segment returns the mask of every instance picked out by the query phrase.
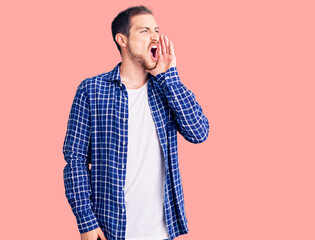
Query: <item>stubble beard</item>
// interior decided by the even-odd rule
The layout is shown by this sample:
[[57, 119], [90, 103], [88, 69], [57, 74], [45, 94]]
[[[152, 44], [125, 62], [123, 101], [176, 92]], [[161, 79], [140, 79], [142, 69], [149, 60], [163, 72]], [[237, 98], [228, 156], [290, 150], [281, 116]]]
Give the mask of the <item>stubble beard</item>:
[[142, 55], [138, 55], [132, 52], [132, 51], [129, 47], [128, 49], [129, 54], [131, 58], [131, 59], [138, 63], [140, 66], [144, 68], [144, 70], [152, 70], [156, 67], [157, 63], [158, 62], [153, 63], [155, 64], [149, 65], [148, 64], [145, 60], [145, 59]]

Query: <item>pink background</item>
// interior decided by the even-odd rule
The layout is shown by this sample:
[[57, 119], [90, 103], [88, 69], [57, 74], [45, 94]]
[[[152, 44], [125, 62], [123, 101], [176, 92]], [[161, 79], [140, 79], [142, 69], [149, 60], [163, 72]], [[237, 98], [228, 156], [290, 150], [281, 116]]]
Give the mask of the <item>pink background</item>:
[[1, 239], [11, 239], [80, 240], [79, 234], [74, 216], [65, 197], [62, 172], [65, 165], [62, 149], [70, 109], [77, 86], [83, 79], [111, 70], [120, 60], [120, 55], [112, 39], [110, 27], [111, 22], [118, 12], [130, 6], [144, 4], [152, 8], [161, 31], [173, 41], [181, 80], [195, 95], [210, 123], [210, 136], [203, 144], [191, 144], [179, 135], [179, 157], [185, 196], [189, 233], [175, 239], [182, 240], [212, 239], [217, 240], [315, 239], [315, 197], [314, 150], [315, 136], [314, 89], [315, 71], [314, 1], [176, 1], [92, 1], [34, 1], [7, 1], [0, 7], [1, 37], [1, 159], [2, 163], [1, 184]]

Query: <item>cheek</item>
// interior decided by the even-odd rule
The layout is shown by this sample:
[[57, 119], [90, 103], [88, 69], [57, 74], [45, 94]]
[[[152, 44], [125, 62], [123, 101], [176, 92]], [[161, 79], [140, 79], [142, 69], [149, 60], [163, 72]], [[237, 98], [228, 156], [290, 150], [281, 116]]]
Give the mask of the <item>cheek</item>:
[[140, 44], [134, 44], [132, 48], [133, 51], [140, 54], [146, 52], [147, 50], [145, 46]]
[[132, 51], [133, 52], [138, 54], [142, 54], [148, 51], [148, 47], [150, 44], [150, 42], [145, 41], [142, 39], [130, 39], [129, 42], [129, 46]]

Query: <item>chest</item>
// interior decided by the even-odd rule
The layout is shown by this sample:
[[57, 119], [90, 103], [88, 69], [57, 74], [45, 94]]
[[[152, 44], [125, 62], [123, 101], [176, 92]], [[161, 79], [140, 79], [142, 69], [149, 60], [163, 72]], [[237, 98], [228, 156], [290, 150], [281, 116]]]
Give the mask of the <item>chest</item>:
[[[129, 108], [132, 103], [131, 99], [129, 100], [128, 92], [125, 85], [114, 81], [106, 84], [100, 84], [95, 87], [94, 91], [90, 93], [91, 120], [96, 124], [94, 125], [100, 126], [103, 128], [108, 128], [112, 126], [120, 128], [124, 124], [128, 123], [129, 113]], [[147, 95], [147, 102], [149, 106], [150, 112], [154, 121], [156, 128], [165, 127], [170, 120], [171, 110], [164, 92], [157, 84], [149, 80], [146, 93]]]

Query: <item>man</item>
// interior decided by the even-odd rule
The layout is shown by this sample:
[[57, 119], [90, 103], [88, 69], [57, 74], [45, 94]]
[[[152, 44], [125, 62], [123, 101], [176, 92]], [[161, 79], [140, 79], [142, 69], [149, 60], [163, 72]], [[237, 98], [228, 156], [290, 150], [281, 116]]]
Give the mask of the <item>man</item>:
[[82, 240], [141, 240], [156, 240], [173, 239], [180, 235], [188, 233], [183, 191], [179, 168], [177, 150], [177, 131], [190, 143], [201, 143], [207, 139], [209, 131], [209, 123], [195, 99], [195, 95], [180, 82], [176, 67], [176, 60], [173, 45], [166, 36], [159, 33], [159, 28], [150, 10], [143, 6], [129, 8], [119, 14], [112, 23], [112, 32], [114, 40], [121, 54], [122, 60], [112, 71], [83, 80], [78, 86], [70, 112], [63, 151], [67, 164], [64, 169], [65, 194], [76, 218]]

